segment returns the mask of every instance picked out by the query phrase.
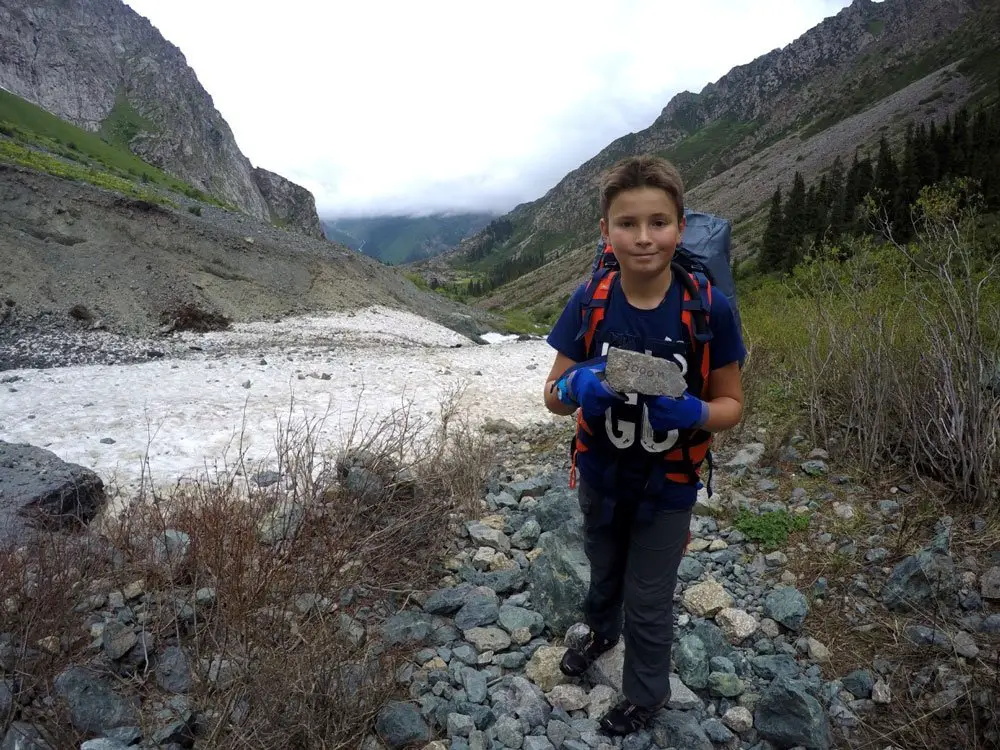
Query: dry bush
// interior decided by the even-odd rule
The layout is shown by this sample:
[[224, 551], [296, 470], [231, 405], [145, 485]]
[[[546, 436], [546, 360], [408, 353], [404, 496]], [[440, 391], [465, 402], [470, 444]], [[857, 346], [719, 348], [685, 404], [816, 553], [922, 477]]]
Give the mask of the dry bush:
[[994, 335], [1000, 328], [997, 260], [981, 258], [969, 233], [974, 221], [959, 222], [954, 195], [926, 191], [920, 205], [924, 217], [919, 241], [909, 247], [893, 243], [891, 254], [862, 252], [841, 267], [822, 262], [813, 265], [811, 282], [830, 293], [814, 295], [816, 310], [811, 320], [806, 372], [811, 422], [821, 438], [827, 439], [835, 427], [845, 432], [847, 446], [864, 471], [875, 471], [888, 464], [903, 464], [918, 474], [946, 484], [959, 500], [984, 507], [995, 496], [1000, 485], [1000, 389], [995, 386], [1000, 353]]
[[175, 331], [184, 331], [207, 332], [227, 329], [232, 322], [228, 317], [218, 312], [207, 310], [192, 302], [179, 302], [160, 312], [160, 323], [164, 326], [168, 326]]
[[113, 559], [107, 547], [98, 540], [62, 531], [33, 533], [23, 544], [9, 543], [0, 548], [0, 673], [10, 680], [14, 701], [10, 714], [0, 717], [0, 738], [4, 735], [14, 720], [34, 721], [45, 728], [52, 747], [76, 747], [84, 738], [70, 727], [66, 712], [57, 703], [56, 714], [62, 721], [53, 723], [49, 706], [54, 700], [52, 685], [56, 676], [73, 660], [85, 658], [88, 640], [80, 619], [85, 616], [72, 611], [72, 607], [98, 595], [103, 582], [113, 571]]
[[[435, 586], [442, 573], [438, 563], [456, 521], [479, 497], [494, 453], [488, 438], [472, 431], [462, 418], [459, 392], [448, 393], [437, 420], [418, 418], [406, 403], [363, 429], [359, 416], [341, 446], [326, 448], [321, 439], [326, 415], [281, 421], [276, 438], [276, 481], [260, 486], [240, 440], [235, 457], [213, 473], [163, 492], [145, 484], [139, 498], [112, 518], [103, 519], [98, 545], [24, 549], [1, 558], [3, 599], [18, 603], [16, 642], [30, 646], [54, 634], [57, 653], [41, 655], [21, 670], [32, 677], [25, 684], [39, 700], [52, 698], [52, 680], [66, 665], [94, 660], [84, 618], [111, 614], [100, 605], [92, 612], [70, 610], [92, 590], [106, 594], [142, 580], [144, 594], [129, 604], [151, 638], [154, 654], [176, 644], [189, 656], [194, 676], [190, 702], [202, 714], [198, 741], [212, 748], [338, 748], [359, 745], [381, 705], [397, 690], [393, 677], [404, 653], [380, 644], [380, 624], [419, 591]], [[145, 707], [165, 698], [154, 681], [154, 658], [129, 672], [104, 664], [121, 679], [119, 690], [139, 693]], [[68, 730], [60, 746], [74, 746], [81, 740]]]

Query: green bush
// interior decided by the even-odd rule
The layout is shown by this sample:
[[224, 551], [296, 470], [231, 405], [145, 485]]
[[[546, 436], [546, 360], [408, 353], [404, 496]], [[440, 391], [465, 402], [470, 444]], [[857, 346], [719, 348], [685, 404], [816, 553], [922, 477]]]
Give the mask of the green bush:
[[809, 525], [810, 519], [809, 515], [793, 515], [786, 511], [771, 511], [759, 514], [743, 509], [738, 514], [733, 525], [748, 538], [762, 545], [767, 549], [776, 549], [786, 544], [791, 533], [806, 530]]

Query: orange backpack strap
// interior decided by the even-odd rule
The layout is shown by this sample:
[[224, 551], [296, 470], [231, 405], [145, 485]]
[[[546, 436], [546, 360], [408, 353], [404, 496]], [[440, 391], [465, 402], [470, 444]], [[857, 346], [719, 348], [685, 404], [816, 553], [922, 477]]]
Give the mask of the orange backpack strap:
[[593, 275], [585, 293], [583, 302], [581, 327], [575, 340], [583, 339], [585, 344], [586, 358], [590, 357], [594, 338], [598, 326], [604, 317], [614, 281], [617, 276], [617, 270], [607, 267], [601, 267]]

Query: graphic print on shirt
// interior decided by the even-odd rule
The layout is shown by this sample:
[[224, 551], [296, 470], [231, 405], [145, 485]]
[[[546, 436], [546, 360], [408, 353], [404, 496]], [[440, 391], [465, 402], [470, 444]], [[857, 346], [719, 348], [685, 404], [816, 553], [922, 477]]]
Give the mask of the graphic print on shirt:
[[[638, 426], [633, 422], [613, 415], [613, 407], [609, 407], [605, 413], [605, 431], [610, 441], [616, 448], [624, 450], [634, 445]], [[642, 427], [640, 437], [640, 445], [647, 452], [657, 454], [670, 450], [678, 442], [679, 430], [670, 430], [662, 440], [657, 441], [654, 430], [649, 420], [648, 407], [644, 402], [642, 408]], [[680, 367], [682, 376], [686, 376], [688, 371], [688, 362], [682, 353], [674, 351], [672, 357]], [[627, 393], [625, 405], [635, 407], [639, 404], [637, 393]], [[611, 345], [611, 341], [603, 341], [601, 348], [601, 356], [606, 357]], [[654, 355], [652, 348], [647, 347], [642, 349], [646, 355]], [[667, 335], [665, 341], [672, 344], [673, 340]]]

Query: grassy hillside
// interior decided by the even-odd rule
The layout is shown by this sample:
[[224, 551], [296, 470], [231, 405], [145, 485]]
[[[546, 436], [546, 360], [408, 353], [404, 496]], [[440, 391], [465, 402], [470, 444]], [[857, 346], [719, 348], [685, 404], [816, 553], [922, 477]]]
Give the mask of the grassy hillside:
[[423, 216], [381, 216], [361, 218], [350, 218], [323, 221], [323, 226], [328, 238], [344, 242], [354, 249], [361, 249], [365, 254], [392, 265], [410, 262], [437, 255], [454, 247], [463, 239], [479, 230], [489, 222], [492, 216], [484, 213], [438, 214]]
[[148, 127], [122, 97], [98, 134], [86, 131], [5, 90], [0, 89], [0, 160], [24, 166], [67, 179], [82, 181], [129, 195], [160, 203], [171, 202], [164, 192], [180, 194], [194, 200], [224, 206], [219, 200], [169, 175], [138, 158], [128, 150], [125, 144], [140, 129]]

